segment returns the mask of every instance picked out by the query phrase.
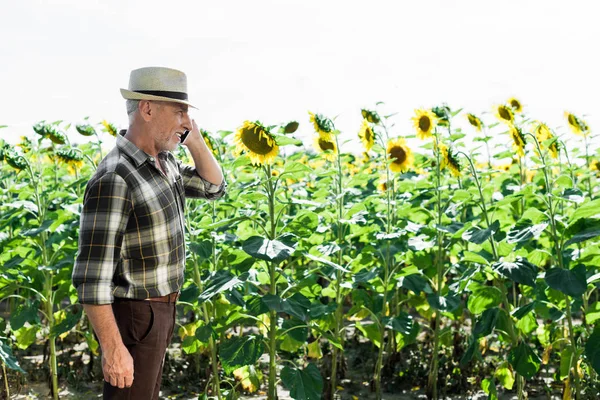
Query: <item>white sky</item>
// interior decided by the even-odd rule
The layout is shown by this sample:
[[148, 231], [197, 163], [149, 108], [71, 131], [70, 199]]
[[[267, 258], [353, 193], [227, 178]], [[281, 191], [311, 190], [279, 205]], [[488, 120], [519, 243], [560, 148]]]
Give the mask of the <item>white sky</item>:
[[[593, 1], [450, 1], [329, 1], [325, 0], [179, 1], [0, 0], [0, 125], [10, 125], [0, 131], [0, 137], [16, 137], [31, 131], [30, 126], [40, 120], [65, 120], [75, 123], [90, 115], [92, 122], [106, 119], [126, 128], [127, 118], [119, 87], [127, 87], [130, 70], [154, 64], [181, 69], [187, 73], [191, 101], [197, 105], [196, 120], [205, 130], [235, 130], [245, 119], [260, 120], [269, 125], [295, 119], [301, 123], [299, 137], [308, 138], [313, 129], [308, 123], [308, 110], [334, 117], [345, 138], [355, 138], [361, 123], [360, 107], [373, 108], [375, 102], [384, 101], [383, 114], [396, 113], [394, 135], [413, 134], [411, 119], [414, 109], [447, 102], [453, 109], [464, 107], [466, 111], [481, 113], [515, 95], [521, 100], [532, 117], [546, 121], [555, 128], [566, 126], [562, 112], [566, 109], [586, 118], [593, 131], [600, 128], [597, 97], [600, 90], [598, 43], [600, 36], [599, 12]], [[357, 150], [352, 143], [345, 150]]]

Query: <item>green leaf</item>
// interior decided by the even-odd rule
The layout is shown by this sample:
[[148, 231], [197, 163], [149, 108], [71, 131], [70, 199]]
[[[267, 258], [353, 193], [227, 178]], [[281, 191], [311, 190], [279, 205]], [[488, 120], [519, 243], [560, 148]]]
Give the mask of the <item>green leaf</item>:
[[528, 313], [522, 318], [516, 322], [515, 326], [526, 336], [533, 332], [538, 326], [535, 315], [532, 313]]
[[249, 335], [240, 337], [236, 336], [222, 342], [219, 348], [219, 356], [224, 370], [226, 374], [230, 374], [234, 370], [246, 365], [253, 365], [260, 357], [264, 351], [264, 345], [262, 336]]
[[592, 201], [585, 203], [576, 210], [571, 217], [571, 221], [570, 226], [579, 219], [591, 217], [596, 216], [600, 217], [600, 198]]
[[492, 268], [502, 275], [518, 283], [530, 286], [535, 287], [535, 282], [537, 275], [537, 266], [533, 265], [526, 259], [518, 256], [515, 262], [511, 262], [505, 261], [501, 262], [497, 262], [492, 265]]
[[299, 293], [294, 293], [291, 297], [287, 298], [282, 301], [282, 311], [298, 318], [303, 321], [307, 321], [309, 314], [309, 310], [311, 306], [310, 300], [306, 297]]
[[586, 317], [586, 323], [589, 325], [593, 325], [596, 321], [600, 320], [600, 302], [596, 301], [588, 307], [588, 310], [586, 310], [585, 319]]
[[534, 301], [518, 308], [514, 309], [511, 313], [515, 318], [520, 319], [522, 318], [534, 309], [536, 305], [536, 301]]
[[487, 394], [488, 394], [488, 400], [498, 400], [498, 396], [494, 376], [490, 379], [486, 378], [482, 380], [481, 387], [483, 391]]
[[541, 365], [541, 361], [537, 354], [525, 343], [521, 342], [517, 347], [511, 349], [508, 356], [508, 360], [514, 370], [526, 379], [531, 379], [538, 371]]
[[37, 333], [40, 329], [40, 325], [35, 325], [27, 327], [23, 327], [16, 331], [14, 331], [17, 347], [23, 350], [27, 349], [29, 346], [35, 342]]
[[560, 375], [560, 380], [564, 380], [569, 377], [570, 371], [573, 364], [573, 354], [571, 346], [565, 348], [561, 351], [560, 358], [560, 369], [559, 367]]
[[183, 351], [187, 354], [193, 354], [197, 352], [201, 347], [201, 343], [196, 337], [192, 336], [186, 336], [182, 342], [181, 347]]
[[212, 242], [207, 240], [198, 242], [192, 242], [190, 245], [190, 249], [196, 254], [201, 257], [201, 261], [207, 259], [212, 259], [213, 246]]
[[428, 235], [422, 234], [415, 237], [410, 237], [408, 240], [408, 246], [411, 250], [416, 251], [427, 250], [425, 249], [433, 248], [435, 244], [435, 241], [430, 239]]
[[499, 383], [507, 390], [512, 390], [515, 380], [513, 373], [505, 362], [499, 366], [493, 376], [498, 379]]
[[230, 290], [244, 283], [249, 274], [245, 273], [238, 277], [234, 276], [231, 272], [224, 270], [218, 270], [210, 275], [206, 288], [198, 298], [200, 302], [206, 301], [215, 296], [215, 295], [224, 291]]
[[294, 252], [295, 248], [278, 240], [271, 240], [258, 236], [252, 236], [245, 241], [242, 245], [243, 250], [250, 255], [258, 259], [280, 263], [289, 257]]
[[81, 319], [83, 312], [83, 308], [79, 307], [71, 307], [75, 312], [66, 312], [66, 318], [56, 325], [52, 326], [50, 333], [50, 337], [55, 337], [60, 335], [71, 330]]
[[319, 225], [319, 221], [318, 214], [312, 211], [308, 210], [301, 210], [296, 215], [292, 221], [287, 224], [287, 229], [296, 234], [300, 236], [304, 236], [308, 237], [312, 235], [315, 231]]
[[296, 139], [290, 136], [278, 134], [279, 133], [271, 133], [271, 134], [274, 138], [278, 146], [282, 146], [291, 145], [300, 146], [302, 145], [302, 141], [298, 139]]
[[216, 338], [216, 334], [212, 325], [212, 323], [207, 324], [209, 325], [204, 324], [198, 327], [195, 332], [195, 336], [200, 342], [205, 343], [209, 343], [211, 337]]
[[49, 227], [53, 224], [54, 220], [46, 220], [38, 227], [25, 230], [20, 233], [24, 236], [35, 236], [43, 232], [47, 231]]
[[546, 222], [538, 224], [532, 224], [532, 221], [527, 219], [525, 220], [520, 220], [508, 233], [507, 239], [506, 239], [508, 243], [523, 243], [527, 242], [533, 238], [537, 239], [546, 228], [549, 224]]
[[487, 240], [493, 235], [500, 230], [500, 224], [498, 220], [497, 220], [492, 223], [490, 227], [484, 229], [474, 226], [470, 228], [462, 234], [462, 239], [477, 244], [482, 244]]
[[563, 293], [573, 297], [581, 296], [587, 290], [586, 273], [586, 268], [582, 263], [571, 269], [553, 268], [546, 271], [545, 276], [545, 280], [548, 286]]
[[29, 301], [23, 304], [20, 304], [17, 308], [12, 314], [10, 318], [11, 330], [16, 331], [23, 327], [26, 322], [30, 322], [32, 324], [36, 324], [40, 322], [39, 316], [38, 311], [39, 313], [40, 300], [35, 300], [37, 301], [29, 302]]
[[282, 330], [285, 331], [290, 330], [285, 334], [288, 335], [293, 339], [299, 342], [303, 343], [307, 342], [308, 336], [308, 328], [305, 322], [294, 319], [288, 319], [283, 322], [282, 326]]
[[269, 307], [265, 303], [260, 295], [255, 295], [250, 298], [246, 300], [245, 305], [247, 310], [250, 315], [257, 316], [269, 312]]
[[405, 312], [401, 312], [399, 316], [395, 317], [384, 317], [382, 320], [382, 324], [387, 328], [403, 334], [404, 335], [410, 336], [414, 329], [413, 325], [415, 324], [413, 317]]
[[26, 373], [19, 365], [18, 361], [13, 355], [11, 348], [4, 343], [5, 342], [0, 341], [0, 359], [4, 365], [13, 370], [18, 371], [26, 375]]
[[491, 334], [496, 325], [500, 310], [496, 306], [495, 308], [491, 308], [484, 311], [481, 316], [477, 321], [473, 330], [473, 335], [477, 337], [484, 337]]
[[585, 346], [585, 354], [590, 364], [599, 375], [600, 373], [600, 325], [597, 325], [592, 333], [588, 339]]
[[360, 330], [364, 336], [368, 339], [377, 347], [381, 347], [381, 333], [379, 328], [376, 323], [364, 324], [357, 320], [356, 324], [356, 328]]
[[195, 302], [198, 298], [200, 294], [199, 288], [194, 284], [189, 285], [189, 286], [182, 290], [179, 299], [181, 301], [191, 303], [191, 302]]
[[565, 242], [564, 246], [566, 247], [572, 244], [576, 243], [580, 243], [596, 237], [600, 236], [600, 220], [594, 219], [582, 218], [577, 221], [568, 228], [566, 232], [567, 235], [571, 235], [571, 238]]
[[286, 388], [290, 389], [290, 395], [293, 399], [300, 400], [320, 400], [323, 389], [323, 380], [319, 370], [314, 364], [310, 363], [303, 369], [299, 369], [285, 365], [281, 372], [281, 379]]
[[460, 298], [455, 294], [451, 293], [445, 296], [439, 296], [436, 294], [431, 294], [427, 295], [427, 300], [430, 306], [435, 309], [441, 311], [448, 312], [452, 312], [458, 308], [460, 304]]
[[418, 295], [423, 291], [428, 292], [432, 292], [426, 279], [423, 275], [417, 274], [412, 274], [410, 275], [399, 278], [399, 282], [400, 286], [404, 288], [412, 291]]
[[585, 197], [582, 191], [578, 189], [565, 189], [562, 194], [561, 197], [567, 200], [575, 203], [578, 204], [582, 203], [585, 199]]
[[483, 313], [485, 310], [493, 308], [498, 306], [502, 299], [502, 293], [498, 288], [490, 286], [482, 286], [472, 293], [469, 297], [467, 306], [470, 312], [476, 315]]
[[314, 261], [319, 262], [334, 268], [343, 272], [350, 272], [350, 271], [340, 265], [337, 264], [328, 260], [310, 254], [310, 253], [306, 252], [302, 252], [303, 255], [308, 258]]

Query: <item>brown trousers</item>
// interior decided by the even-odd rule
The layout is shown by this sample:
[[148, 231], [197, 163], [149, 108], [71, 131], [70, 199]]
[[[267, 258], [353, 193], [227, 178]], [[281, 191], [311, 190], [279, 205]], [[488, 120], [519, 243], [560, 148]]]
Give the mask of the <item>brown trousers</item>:
[[176, 311], [175, 303], [166, 303], [142, 300], [116, 299], [112, 306], [116, 321], [122, 337], [123, 342], [131, 354], [134, 361], [134, 378], [133, 385], [129, 388], [119, 389], [104, 380], [103, 398], [113, 400], [158, 400], [161, 384], [164, 359], [167, 348], [171, 340], [175, 323]]

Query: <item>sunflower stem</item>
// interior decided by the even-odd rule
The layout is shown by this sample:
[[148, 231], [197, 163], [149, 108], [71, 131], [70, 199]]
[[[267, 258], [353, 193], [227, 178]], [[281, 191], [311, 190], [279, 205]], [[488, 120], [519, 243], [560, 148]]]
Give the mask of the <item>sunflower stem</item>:
[[[439, 333], [441, 321], [440, 310], [436, 310], [435, 315], [434, 338], [434, 342], [431, 365], [428, 381], [428, 392], [433, 400], [438, 400], [438, 356], [440, 340]], [[435, 144], [434, 149], [436, 160], [436, 189], [435, 187], [437, 202], [437, 224], [441, 227], [442, 219], [441, 194], [441, 163], [439, 136], [436, 129], [434, 135]], [[436, 237], [437, 245], [436, 267], [437, 271], [436, 294], [439, 298], [441, 295], [443, 276], [442, 257], [443, 253], [443, 238], [440, 230], [438, 228]]]
[[[563, 246], [562, 242], [559, 238], [556, 225], [556, 220], [555, 211], [553, 207], [552, 188], [549, 176], [548, 167], [546, 163], [544, 155], [541, 150], [540, 144], [535, 136], [529, 133], [525, 133], [532, 137], [540, 155], [545, 181], [548, 206], [548, 211], [550, 215], [550, 223], [553, 241], [555, 249], [555, 265], [558, 265], [561, 269], [565, 269], [562, 254]], [[566, 302], [566, 309], [569, 337], [571, 345], [572, 355], [571, 363], [573, 359], [577, 354], [577, 347], [575, 339], [571, 311], [571, 305], [569, 296], [567, 294], [563, 294]], [[575, 379], [576, 393], [576, 399], [579, 400], [580, 392], [579, 374], [577, 370], [577, 361], [576, 359], [573, 374]]]

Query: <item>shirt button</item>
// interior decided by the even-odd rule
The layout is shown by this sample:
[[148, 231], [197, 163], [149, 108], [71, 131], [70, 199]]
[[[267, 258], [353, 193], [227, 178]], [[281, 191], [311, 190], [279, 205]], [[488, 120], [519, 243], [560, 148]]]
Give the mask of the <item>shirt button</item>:
[[154, 157], [149, 157], [149, 159], [152, 163], [153, 162], [155, 161]]

